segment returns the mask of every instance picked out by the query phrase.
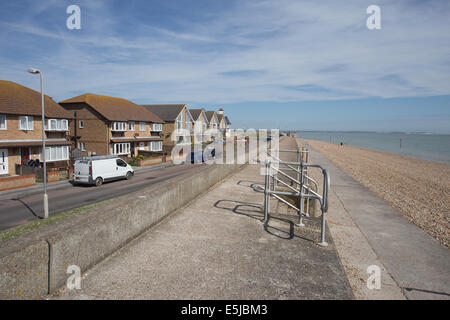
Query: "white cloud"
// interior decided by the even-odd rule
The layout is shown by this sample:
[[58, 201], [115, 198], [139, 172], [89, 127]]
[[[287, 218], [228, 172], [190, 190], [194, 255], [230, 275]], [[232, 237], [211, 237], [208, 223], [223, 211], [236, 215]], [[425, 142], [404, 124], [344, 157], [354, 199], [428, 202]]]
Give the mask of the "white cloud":
[[[23, 21], [7, 25], [11, 29], [36, 36], [60, 40], [59, 48], [49, 48], [49, 54], [41, 58], [41, 68], [46, 71], [49, 91], [59, 99], [70, 97], [75, 92], [96, 92], [136, 99], [163, 102], [185, 101], [217, 104], [248, 101], [279, 101], [319, 100], [370, 97], [395, 97], [450, 94], [450, 39], [449, 6], [446, 1], [422, 3], [401, 1], [377, 1], [381, 8], [382, 30], [367, 30], [366, 25], [366, 7], [372, 3], [365, 1], [285, 1], [241, 1], [220, 13], [216, 11], [214, 20], [190, 22], [181, 21], [185, 30], [172, 30], [169, 25], [164, 28], [154, 25], [149, 21], [135, 27], [126, 36], [114, 31], [114, 23], [121, 24], [128, 19], [106, 6], [90, 10], [95, 13], [83, 18], [82, 26], [95, 18], [93, 33], [73, 34], [66, 32], [56, 33]], [[17, 80], [27, 77], [15, 73], [22, 68], [20, 61], [12, 61], [8, 66], [2, 65], [2, 75], [7, 74]], [[304, 85], [324, 89], [320, 90], [295, 90]], [[227, 75], [242, 71], [239, 77]], [[244, 74], [249, 70], [263, 71], [251, 73]]]

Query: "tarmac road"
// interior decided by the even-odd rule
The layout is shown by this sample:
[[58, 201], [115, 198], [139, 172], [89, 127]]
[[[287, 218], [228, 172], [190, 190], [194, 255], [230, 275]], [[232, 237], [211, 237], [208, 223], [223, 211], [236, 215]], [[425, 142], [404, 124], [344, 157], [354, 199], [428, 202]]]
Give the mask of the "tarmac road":
[[[49, 202], [49, 215], [73, 209], [135, 191], [153, 184], [175, 177], [179, 177], [189, 174], [205, 165], [206, 164], [186, 164], [160, 168], [153, 170], [143, 170], [135, 173], [135, 176], [129, 180], [119, 180], [105, 183], [99, 187], [82, 185], [62, 184], [57, 189], [53, 188], [49, 188], [48, 192]], [[26, 195], [19, 195], [24, 192], [18, 191], [16, 195], [0, 201], [0, 230], [4, 230], [16, 226], [38, 219], [43, 215], [43, 192]]]

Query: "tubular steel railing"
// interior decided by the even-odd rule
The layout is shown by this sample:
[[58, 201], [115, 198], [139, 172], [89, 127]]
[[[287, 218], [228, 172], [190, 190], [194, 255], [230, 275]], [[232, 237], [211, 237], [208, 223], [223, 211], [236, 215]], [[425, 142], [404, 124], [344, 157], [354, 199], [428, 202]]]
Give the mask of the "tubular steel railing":
[[[267, 224], [269, 220], [270, 195], [271, 196], [297, 211], [299, 215], [299, 220], [296, 226], [304, 226], [302, 220], [303, 216], [309, 216], [310, 200], [316, 198], [319, 202], [322, 215], [321, 218], [321, 240], [318, 244], [322, 246], [327, 246], [325, 239], [325, 231], [326, 213], [328, 209], [328, 196], [330, 181], [328, 171], [320, 165], [308, 163], [309, 157], [309, 150], [301, 149], [303, 150], [279, 150], [279, 152], [286, 152], [297, 153], [297, 162], [283, 161], [277, 157], [267, 152], [268, 158], [264, 161], [265, 169], [265, 178], [264, 189], [258, 186], [254, 187], [254, 191], [264, 193], [264, 223]], [[318, 184], [315, 180], [308, 176], [308, 168], [317, 168], [321, 169], [323, 176], [323, 186], [322, 195], [318, 191]], [[280, 197], [281, 195], [299, 197], [299, 207], [292, 204]], [[286, 191], [276, 190], [279, 184], [291, 191]], [[295, 177], [291, 176], [284, 171], [294, 172]], [[281, 169], [279, 165], [285, 166]], [[263, 161], [255, 160], [260, 163]], [[305, 206], [305, 199], [306, 201], [306, 209]]]

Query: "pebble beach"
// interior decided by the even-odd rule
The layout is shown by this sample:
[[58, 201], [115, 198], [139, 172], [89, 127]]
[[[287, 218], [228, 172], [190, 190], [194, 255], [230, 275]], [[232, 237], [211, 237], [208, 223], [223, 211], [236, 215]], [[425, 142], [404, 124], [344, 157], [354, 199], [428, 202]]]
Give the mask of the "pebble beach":
[[401, 155], [358, 147], [338, 144], [315, 140], [298, 139], [298, 145], [307, 143], [313, 149], [321, 153], [344, 171], [399, 211], [405, 217], [441, 243], [445, 247], [449, 248], [450, 224], [450, 215], [449, 211], [450, 197], [450, 166], [442, 163], [423, 160]]

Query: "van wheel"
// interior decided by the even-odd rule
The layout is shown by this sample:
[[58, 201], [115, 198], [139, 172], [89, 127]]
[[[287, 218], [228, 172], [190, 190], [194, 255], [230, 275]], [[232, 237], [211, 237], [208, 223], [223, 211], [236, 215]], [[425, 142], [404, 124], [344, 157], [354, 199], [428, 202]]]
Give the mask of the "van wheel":
[[101, 186], [103, 182], [103, 179], [100, 177], [98, 177], [95, 181], [95, 185], [97, 186]]
[[128, 180], [130, 180], [132, 178], [133, 174], [131, 172], [127, 172], [126, 176], [124, 177]]

